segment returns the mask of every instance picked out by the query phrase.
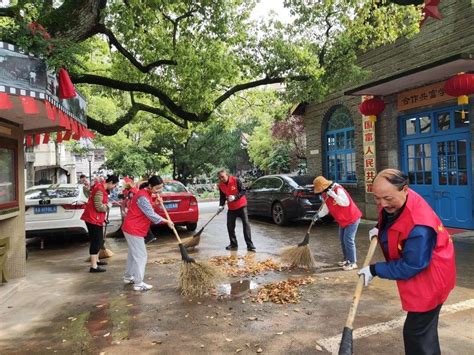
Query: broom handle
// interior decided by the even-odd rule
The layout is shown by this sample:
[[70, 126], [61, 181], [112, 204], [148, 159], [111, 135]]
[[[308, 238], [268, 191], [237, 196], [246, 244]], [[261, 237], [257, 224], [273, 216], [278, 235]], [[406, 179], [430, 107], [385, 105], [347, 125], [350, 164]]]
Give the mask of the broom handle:
[[[169, 216], [168, 212], [164, 205], [160, 197], [160, 204], [165, 213], [167, 220], [171, 221], [170, 217]], [[182, 244], [182, 242], [174, 226], [174, 224], [172, 228], [174, 234], [177, 239], [179, 244]]]
[[204, 225], [201, 229], [201, 232], [219, 213], [220, 212], [216, 212]]
[[[312, 219], [309, 228], [308, 226], [307, 234], [309, 235], [310, 232], [312, 228], [314, 223], [315, 223], [314, 219]], [[318, 215], [320, 211], [321, 211], [324, 204], [323, 202], [320, 207], [316, 213], [316, 215]]]
[[[346, 323], [346, 327], [352, 329], [352, 327], [355, 317], [358, 306], [362, 292], [364, 284], [364, 276], [360, 275], [353, 298], [353, 300], [348, 316]], [[364, 262], [363, 267], [369, 266], [369, 265], [374, 254], [377, 246], [378, 240], [377, 242], [377, 237], [373, 237], [371, 241], [367, 255]]]

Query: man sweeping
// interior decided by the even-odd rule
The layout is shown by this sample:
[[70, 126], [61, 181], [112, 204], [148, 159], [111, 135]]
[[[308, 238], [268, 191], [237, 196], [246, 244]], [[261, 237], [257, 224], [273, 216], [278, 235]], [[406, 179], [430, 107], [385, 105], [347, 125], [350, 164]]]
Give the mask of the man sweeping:
[[360, 269], [359, 275], [363, 275], [366, 287], [375, 276], [391, 280], [396, 280], [403, 309], [408, 312], [404, 325], [403, 334], [406, 355], [416, 355], [441, 354], [438, 335], [438, 319], [441, 308], [455, 284], [456, 274], [454, 247], [451, 237], [439, 218], [425, 200], [408, 186], [408, 177], [397, 169], [385, 169], [376, 176], [373, 185], [374, 198], [379, 210], [378, 226], [368, 233], [370, 238], [377, 237], [386, 260]]
[[220, 201], [218, 211], [218, 213], [223, 212], [226, 200], [228, 205], [227, 223], [227, 227], [230, 243], [226, 248], [226, 250], [238, 250], [238, 244], [235, 231], [236, 220], [238, 216], [242, 220], [244, 236], [248, 251], [255, 252], [256, 250], [251, 238], [251, 231], [247, 211], [247, 200], [245, 194], [245, 189], [241, 181], [237, 178], [228, 174], [226, 170], [222, 169], [218, 173], [220, 196]]

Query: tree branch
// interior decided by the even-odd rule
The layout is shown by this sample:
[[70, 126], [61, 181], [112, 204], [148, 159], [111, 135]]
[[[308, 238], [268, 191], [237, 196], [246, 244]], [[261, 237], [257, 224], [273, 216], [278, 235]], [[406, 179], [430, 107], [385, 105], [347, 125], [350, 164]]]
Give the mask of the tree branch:
[[19, 6], [10, 6], [12, 7], [0, 8], [0, 17], [9, 17], [13, 18], [17, 15], [19, 10], [18, 7]]
[[146, 105], [142, 103], [136, 103], [135, 106], [141, 111], [149, 112], [150, 113], [160, 116], [166, 119], [176, 125], [182, 128], [186, 129], [188, 127], [187, 126], [186, 122], [180, 122], [172, 117], [163, 110], [162, 109]]
[[246, 83], [237, 85], [228, 90], [214, 101], [214, 106], [216, 107], [233, 95], [238, 92], [241, 91], [260, 86], [265, 85], [277, 83], [281, 83], [289, 79], [289, 80], [304, 81], [310, 78], [307, 76], [295, 76], [293, 77], [284, 77], [266, 78]]
[[325, 63], [325, 57], [329, 40], [330, 36], [330, 32], [333, 26], [330, 20], [330, 16], [334, 15], [333, 14], [332, 12], [328, 12], [326, 15], [325, 20], [327, 27], [325, 33], [326, 40], [325, 41], [318, 56], [319, 62], [320, 67], [323, 67]]
[[182, 20], [189, 17], [193, 16], [194, 13], [199, 10], [199, 7], [195, 7], [197, 8], [192, 8], [182, 15], [179, 16], [175, 19], [173, 19], [168, 15], [161, 10], [160, 11], [165, 19], [166, 19], [172, 23], [173, 27], [173, 32], [172, 36], [173, 44], [173, 51], [177, 50], [176, 49], [176, 39], [179, 23]]
[[133, 92], [140, 92], [149, 94], [159, 99], [160, 103], [168, 109], [170, 113], [187, 121], [204, 122], [209, 118], [210, 113], [199, 115], [185, 110], [174, 102], [169, 96], [159, 89], [151, 85], [140, 83], [130, 83], [91, 74], [71, 74], [71, 78], [74, 83], [82, 83], [106, 86], [107, 87], [124, 91]]
[[175, 60], [167, 59], [158, 60], [146, 65], [141, 64], [128, 50], [124, 48], [115, 36], [112, 31], [101, 24], [99, 28], [99, 32], [107, 36], [109, 40], [123, 56], [127, 58], [135, 67], [143, 73], [147, 74], [153, 69], [159, 66], [164, 65], [177, 65], [177, 62]]

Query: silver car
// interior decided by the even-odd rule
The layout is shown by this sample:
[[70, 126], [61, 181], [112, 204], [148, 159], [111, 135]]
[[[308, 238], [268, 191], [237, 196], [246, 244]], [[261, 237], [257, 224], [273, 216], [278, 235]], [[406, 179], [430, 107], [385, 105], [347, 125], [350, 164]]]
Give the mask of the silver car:
[[[85, 222], [80, 219], [85, 208], [88, 198], [84, 195], [83, 185], [65, 184], [55, 184], [51, 185], [39, 185], [28, 188], [25, 192], [25, 213], [26, 237], [45, 236], [60, 232], [83, 234], [87, 234], [87, 228]], [[110, 210], [107, 228], [107, 234], [111, 234], [116, 232], [120, 229], [122, 222], [120, 207], [114, 205]]]

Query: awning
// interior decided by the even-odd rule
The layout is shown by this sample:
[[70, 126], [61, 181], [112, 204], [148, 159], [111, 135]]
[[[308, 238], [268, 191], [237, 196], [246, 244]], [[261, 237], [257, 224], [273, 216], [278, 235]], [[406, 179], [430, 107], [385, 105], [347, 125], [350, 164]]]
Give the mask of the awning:
[[474, 54], [468, 53], [461, 53], [426, 65], [400, 72], [386, 78], [376, 80], [348, 90], [343, 94], [347, 95], [360, 96], [366, 95], [385, 96], [444, 80], [460, 72], [474, 72]]
[[[17, 46], [0, 41], [0, 118], [16, 125], [22, 125], [25, 133], [25, 145], [35, 145], [50, 139], [50, 133], [56, 132], [56, 139], [60, 141], [69, 139], [92, 138], [94, 134], [88, 130], [85, 112], [86, 108], [86, 101], [81, 95], [68, 99], [60, 99], [57, 94], [59, 90], [58, 80], [55, 74], [48, 70], [44, 61], [36, 57], [23, 53]], [[40, 139], [41, 133], [47, 136]]]

